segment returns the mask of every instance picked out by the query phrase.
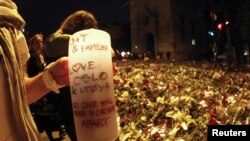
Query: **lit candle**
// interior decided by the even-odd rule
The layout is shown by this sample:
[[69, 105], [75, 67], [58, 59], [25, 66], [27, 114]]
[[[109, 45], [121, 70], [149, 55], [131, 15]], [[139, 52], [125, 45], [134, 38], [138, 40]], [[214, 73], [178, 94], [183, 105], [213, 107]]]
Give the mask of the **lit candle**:
[[114, 88], [113, 83], [112, 60], [112, 52], [110, 36], [107, 32], [95, 29], [90, 29], [77, 32], [70, 38], [69, 45], [69, 57], [70, 79], [71, 94], [72, 100], [72, 105], [75, 125], [77, 136], [78, 141], [111, 141], [116, 139], [118, 135], [118, 130], [117, 113], [115, 103]]

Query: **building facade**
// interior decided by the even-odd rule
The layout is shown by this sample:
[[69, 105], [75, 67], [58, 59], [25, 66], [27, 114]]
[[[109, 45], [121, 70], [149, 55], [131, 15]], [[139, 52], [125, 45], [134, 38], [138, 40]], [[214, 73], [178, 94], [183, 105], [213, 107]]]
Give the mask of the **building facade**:
[[193, 59], [197, 57], [200, 57], [208, 52], [209, 50], [207, 30], [208, 26], [206, 20], [206, 8], [206, 0], [129, 0], [130, 8], [131, 34], [132, 53], [141, 53], [150, 52], [154, 55], [161, 55], [163, 59], [180, 60]]

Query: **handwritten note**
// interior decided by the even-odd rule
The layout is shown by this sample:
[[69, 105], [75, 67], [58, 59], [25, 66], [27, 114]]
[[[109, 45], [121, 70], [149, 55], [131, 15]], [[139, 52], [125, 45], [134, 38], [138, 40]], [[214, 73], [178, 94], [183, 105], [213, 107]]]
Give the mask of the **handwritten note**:
[[69, 45], [69, 57], [70, 79], [71, 94], [72, 100], [72, 105], [77, 136], [78, 141], [110, 141], [115, 140], [118, 135], [117, 110], [116, 112], [114, 93], [113, 78], [112, 69], [111, 42], [110, 37], [108, 33], [104, 31], [95, 29], [90, 29], [88, 30], [83, 30], [76, 33], [70, 38]]

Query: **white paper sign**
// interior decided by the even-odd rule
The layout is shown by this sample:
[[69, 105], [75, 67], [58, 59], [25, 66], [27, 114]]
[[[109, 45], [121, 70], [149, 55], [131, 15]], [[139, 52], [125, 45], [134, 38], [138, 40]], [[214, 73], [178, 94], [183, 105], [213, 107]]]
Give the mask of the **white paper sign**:
[[69, 44], [69, 57], [70, 79], [71, 94], [72, 100], [72, 105], [77, 136], [78, 141], [111, 141], [116, 139], [118, 135], [118, 131], [117, 114], [115, 102], [113, 80], [112, 65], [111, 46], [111, 42], [110, 37], [108, 33], [104, 31], [95, 29], [91, 29], [85, 30], [75, 33], [70, 39]]

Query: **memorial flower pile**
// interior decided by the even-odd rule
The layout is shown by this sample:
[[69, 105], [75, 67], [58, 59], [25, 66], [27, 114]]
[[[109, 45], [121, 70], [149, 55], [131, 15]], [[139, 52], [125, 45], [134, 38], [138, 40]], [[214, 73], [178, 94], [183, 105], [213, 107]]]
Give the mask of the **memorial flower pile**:
[[128, 141], [132, 140], [143, 141], [169, 141], [176, 140], [180, 141], [189, 140], [197, 140], [201, 141], [207, 138], [206, 134], [208, 125], [223, 124], [235, 124], [239, 125], [244, 124], [249, 124], [250, 120], [250, 72], [229, 72], [212, 67], [209, 63], [200, 63], [191, 62], [182, 64], [142, 61], [120, 61], [115, 63], [118, 70], [114, 76], [115, 96], [116, 94], [118, 112], [120, 120], [120, 127], [121, 129], [118, 141]]

